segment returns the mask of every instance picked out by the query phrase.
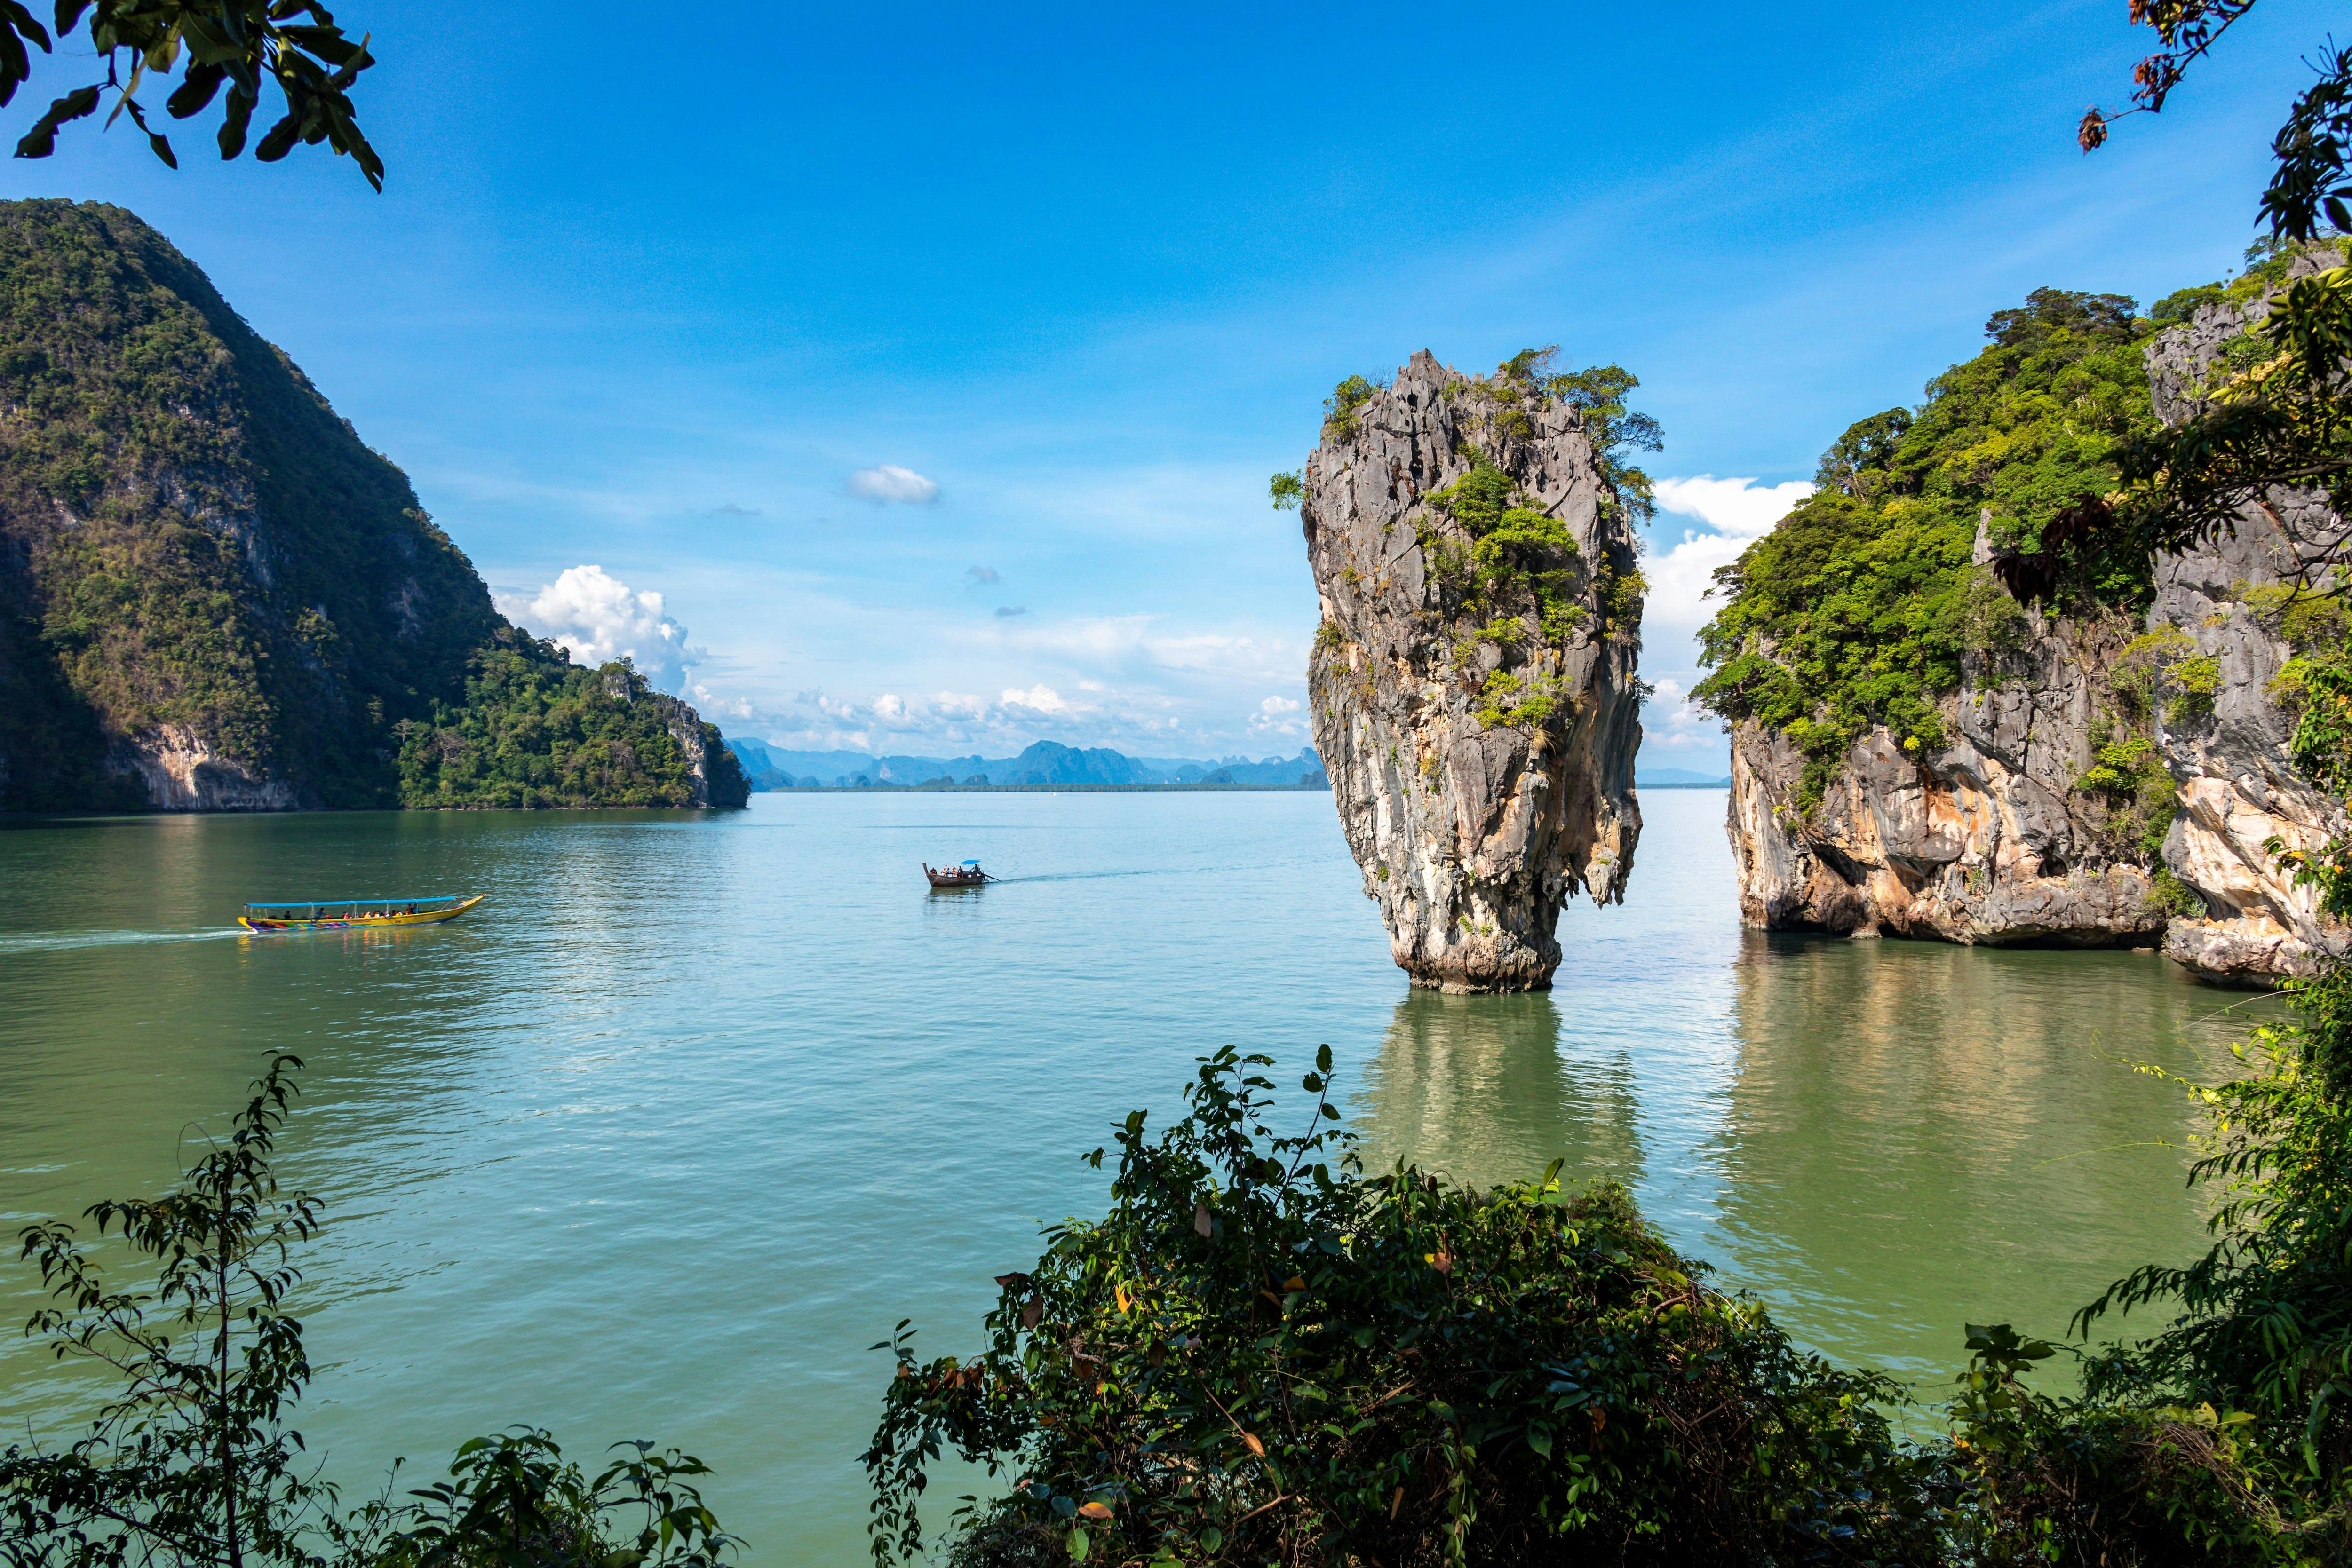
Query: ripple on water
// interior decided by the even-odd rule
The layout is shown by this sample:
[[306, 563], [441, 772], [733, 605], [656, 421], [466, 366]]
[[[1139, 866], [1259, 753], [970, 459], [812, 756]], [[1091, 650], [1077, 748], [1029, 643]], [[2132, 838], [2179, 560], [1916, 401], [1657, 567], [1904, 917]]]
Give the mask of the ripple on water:
[[[1308, 794], [759, 796], [749, 813], [379, 814], [111, 820], [0, 832], [0, 883], [23, 891], [0, 915], [0, 1215], [56, 1215], [165, 1180], [195, 1124], [217, 1127], [268, 1048], [308, 1061], [291, 1158], [332, 1217], [309, 1267], [320, 1377], [303, 1425], [352, 1483], [515, 1419], [551, 1425], [581, 1447], [643, 1434], [688, 1444], [719, 1468], [713, 1500], [764, 1562], [863, 1563], [862, 1449], [885, 1364], [864, 1348], [911, 1315], [929, 1352], [973, 1348], [993, 1275], [1034, 1257], [1037, 1226], [1097, 1205], [1105, 1178], [1077, 1161], [1134, 1105], [1168, 1118], [1197, 1053], [1225, 1042], [1274, 1054], [1293, 1072], [1328, 1041], [1370, 1159], [1407, 1155], [1483, 1185], [1564, 1159], [1571, 1175], [1626, 1180], [1660, 1226], [1828, 1353], [1933, 1382], [1956, 1366], [1963, 1318], [2007, 1317], [2044, 1333], [2127, 1265], [2194, 1249], [2202, 1214], [2182, 1185], [2186, 1104], [2122, 1059], [2210, 1072], [2258, 1004], [2199, 989], [2154, 957], [1764, 938], [1738, 931], [1717, 792], [1654, 793], [1628, 904], [1564, 917], [1565, 966], [1549, 996], [1453, 998], [1404, 986], [1323, 797]], [[397, 885], [488, 893], [464, 920], [413, 932], [223, 941], [222, 923], [257, 890]], [[0, 1337], [0, 1422], [54, 1423], [88, 1393], [13, 1336]], [[971, 856], [1006, 880], [933, 898], [918, 868]], [[0, 1275], [0, 1310], [30, 1305], [20, 1273]]]

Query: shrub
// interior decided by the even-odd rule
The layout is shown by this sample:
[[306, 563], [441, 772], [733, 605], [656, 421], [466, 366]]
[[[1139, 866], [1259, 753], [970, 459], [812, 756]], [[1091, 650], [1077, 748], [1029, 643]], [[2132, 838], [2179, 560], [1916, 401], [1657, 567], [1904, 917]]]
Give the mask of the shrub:
[[1104, 1218], [1054, 1226], [1035, 1266], [1003, 1276], [982, 1355], [918, 1362], [906, 1324], [884, 1345], [898, 1364], [866, 1464], [876, 1488], [872, 1537], [877, 1564], [914, 1558], [925, 1546], [917, 1507], [932, 1463], [948, 1448], [1017, 1480], [1007, 1496], [958, 1511], [949, 1560], [970, 1566], [1082, 1561], [1212, 1563], [1728, 1563], [1815, 1556], [1859, 1561], [1924, 1549], [1928, 1512], [1876, 1406], [1892, 1387], [1798, 1352], [1756, 1303], [1715, 1291], [1646, 1227], [1620, 1186], [1563, 1195], [1555, 1174], [1480, 1193], [1404, 1166], [1368, 1178], [1334, 1119], [1328, 1047], [1302, 1085], [1315, 1100], [1310, 1131], [1280, 1137], [1267, 1124], [1270, 1059], [1223, 1051], [1202, 1061], [1183, 1118], [1154, 1137], [1137, 1111], [1117, 1130], [1118, 1169]]

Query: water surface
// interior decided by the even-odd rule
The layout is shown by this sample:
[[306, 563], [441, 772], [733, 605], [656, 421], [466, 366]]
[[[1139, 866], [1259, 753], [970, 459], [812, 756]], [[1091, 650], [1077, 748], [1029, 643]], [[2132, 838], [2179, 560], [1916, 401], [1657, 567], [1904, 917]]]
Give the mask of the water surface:
[[[1482, 1184], [1564, 1160], [1573, 1175], [1623, 1178], [1665, 1230], [1829, 1354], [1883, 1366], [1933, 1391], [1958, 1364], [1961, 1322], [2002, 1317], [2044, 1333], [2128, 1266], [2195, 1249], [2202, 1211], [2181, 1185], [2191, 1121], [2182, 1096], [2126, 1062], [2210, 1074], [2260, 1002], [2199, 988], [2152, 955], [2027, 952], [1765, 937], [1738, 930], [1718, 791], [1654, 791], [1627, 906], [1570, 911], [1559, 988], [1548, 996], [1465, 999], [1409, 990], [1320, 794], [764, 795], [746, 812], [430, 813], [14, 821], [0, 835], [0, 1220], [17, 1223], [161, 1184], [276, 1048], [309, 1061], [289, 1166], [331, 1204], [331, 1225], [308, 1260], [317, 1380], [302, 1425], [348, 1482], [367, 1487], [396, 1454], [434, 1464], [463, 1437], [516, 1420], [551, 1426], [577, 1452], [635, 1435], [683, 1443], [719, 1468], [712, 1500], [761, 1563], [863, 1562], [863, 1448], [887, 1363], [865, 1348], [910, 1315], [929, 1353], [975, 1348], [992, 1275], [1034, 1259], [1038, 1225], [1097, 1206], [1105, 1177], [1077, 1161], [1132, 1106], [1169, 1113], [1197, 1053], [1230, 1042], [1301, 1067], [1327, 1041], [1373, 1159], [1407, 1155]], [[410, 932], [244, 938], [226, 924], [245, 899], [486, 892], [464, 920]], [[0, 1422], [55, 1429], [90, 1393], [13, 1336], [0, 1337]], [[918, 862], [973, 855], [1009, 879], [981, 891], [930, 895]], [[0, 1313], [30, 1310], [26, 1276], [0, 1267]]]

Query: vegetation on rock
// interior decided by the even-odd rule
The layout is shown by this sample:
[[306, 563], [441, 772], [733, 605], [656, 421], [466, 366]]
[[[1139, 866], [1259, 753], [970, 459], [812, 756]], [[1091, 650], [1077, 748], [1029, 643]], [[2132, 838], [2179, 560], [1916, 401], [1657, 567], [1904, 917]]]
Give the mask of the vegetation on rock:
[[[1946, 743], [1941, 701], [1959, 686], [1969, 654], [1996, 655], [2021, 645], [2027, 624], [2014, 601], [1971, 559], [1979, 528], [2030, 549], [2051, 517], [2117, 482], [2116, 451], [2130, 433], [2153, 424], [2140, 347], [2150, 329], [2121, 297], [2042, 289], [1987, 322], [1992, 346], [1934, 380], [1917, 411], [1891, 410], [1855, 423], [1822, 456], [1815, 493], [1716, 577], [1726, 603], [1701, 633], [1702, 661], [1711, 670], [1693, 694], [1717, 715], [1784, 731], [1807, 757], [1804, 803], [1815, 802], [1850, 746], [1872, 726], [1885, 725], [1911, 754]], [[2147, 557], [2120, 549], [2069, 575], [2063, 609], [2082, 617], [2144, 608], [2153, 589]]]
[[227, 762], [288, 783], [302, 803], [332, 807], [392, 807], [416, 793], [401, 729], [462, 706], [478, 655], [517, 652], [526, 641], [499, 617], [469, 560], [424, 512], [401, 470], [365, 446], [283, 353], [256, 336], [196, 269], [154, 230], [118, 207], [33, 200], [0, 205], [0, 401], [14, 411], [0, 427], [0, 810], [138, 807], [145, 797], [112, 753], [173, 730], [194, 737]]
[[411, 808], [678, 807], [696, 804], [692, 762], [680, 732], [692, 725], [709, 776], [707, 800], [711, 806], [740, 807], [748, 800], [749, 781], [718, 730], [680, 702], [656, 693], [625, 660], [592, 671], [571, 664], [562, 650], [519, 632], [504, 632], [478, 654], [460, 705], [453, 708], [436, 703], [427, 720], [403, 722], [398, 730], [399, 803]]

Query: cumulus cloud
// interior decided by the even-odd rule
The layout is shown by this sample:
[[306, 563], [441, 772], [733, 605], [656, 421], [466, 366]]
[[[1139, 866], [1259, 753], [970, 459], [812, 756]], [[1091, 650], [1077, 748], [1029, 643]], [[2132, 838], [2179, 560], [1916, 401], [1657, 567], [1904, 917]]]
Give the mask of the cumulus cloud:
[[1684, 530], [1681, 542], [1654, 556], [1643, 572], [1651, 588], [1644, 611], [1644, 622], [1681, 631], [1694, 630], [1711, 617], [1712, 608], [1705, 600], [1715, 570], [1737, 559], [1748, 543], [1767, 533], [1798, 503], [1811, 495], [1813, 487], [1803, 481], [1761, 486], [1754, 478], [1701, 476], [1666, 479], [1655, 483], [1660, 509], [1696, 519], [1714, 531]]
[[908, 468], [894, 465], [883, 465], [855, 472], [849, 476], [848, 486], [853, 494], [877, 503], [927, 504], [936, 500], [940, 491], [938, 483]]
[[1066, 712], [1069, 706], [1057, 692], [1041, 683], [1025, 692], [1012, 688], [1005, 689], [1002, 694], [1001, 701], [1009, 707], [1025, 708], [1037, 713], [1052, 715]]
[[965, 576], [971, 582], [980, 585], [995, 584], [999, 580], [999, 573], [992, 567], [976, 564], [967, 569]]
[[1252, 732], [1296, 735], [1302, 732], [1302, 727], [1296, 716], [1301, 711], [1302, 704], [1297, 700], [1277, 695], [1269, 695], [1264, 699], [1247, 722]]
[[687, 647], [687, 628], [666, 613], [660, 592], [635, 591], [593, 563], [570, 568], [528, 600], [501, 600], [499, 608], [511, 620], [564, 648], [575, 660], [591, 667], [626, 656], [657, 690], [675, 693], [683, 686], [687, 667], [698, 661]]

